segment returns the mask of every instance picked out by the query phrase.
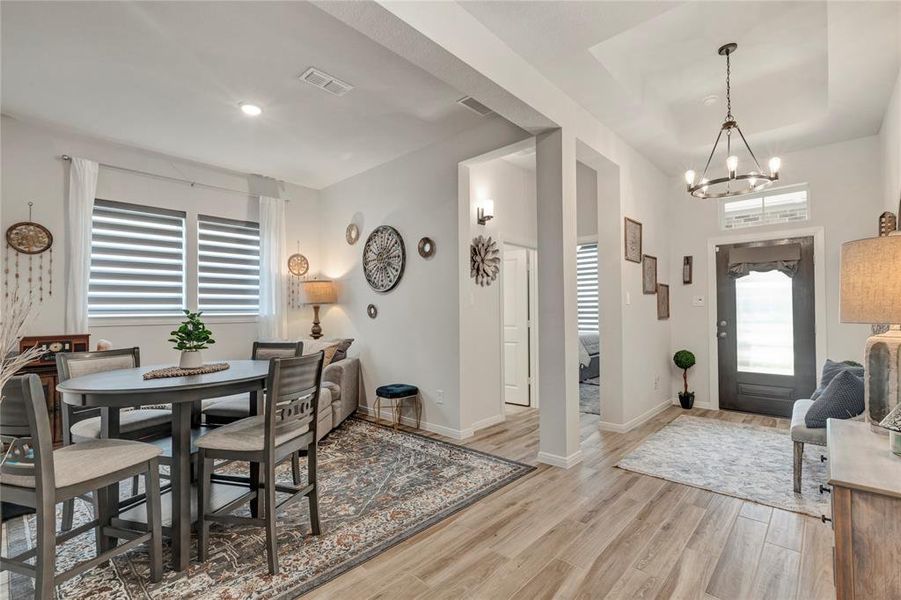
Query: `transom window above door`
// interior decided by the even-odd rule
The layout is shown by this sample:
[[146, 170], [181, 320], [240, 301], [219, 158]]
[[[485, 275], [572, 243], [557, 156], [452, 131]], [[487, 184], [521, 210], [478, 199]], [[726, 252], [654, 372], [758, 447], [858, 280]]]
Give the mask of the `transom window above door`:
[[720, 206], [720, 221], [721, 229], [728, 230], [783, 223], [793, 223], [807, 221], [810, 217], [809, 212], [808, 191], [806, 185], [800, 185], [771, 190], [763, 194], [751, 194], [721, 201]]

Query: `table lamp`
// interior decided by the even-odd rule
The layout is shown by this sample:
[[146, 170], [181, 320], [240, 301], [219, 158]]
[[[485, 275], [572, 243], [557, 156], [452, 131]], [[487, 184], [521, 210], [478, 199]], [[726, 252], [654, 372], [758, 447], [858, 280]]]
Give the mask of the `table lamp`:
[[841, 253], [841, 280], [840, 287], [841, 321], [847, 323], [890, 324], [889, 331], [872, 336], [867, 340], [865, 362], [865, 412], [867, 421], [873, 425], [879, 424], [899, 403], [899, 388], [901, 384], [901, 307], [901, 232], [888, 236], [864, 239], [843, 243]]
[[337, 303], [337, 292], [333, 281], [327, 280], [307, 280], [302, 282], [301, 287], [301, 296], [305, 304], [312, 305], [314, 312], [314, 318], [310, 336], [314, 339], [318, 339], [322, 337], [322, 329], [320, 325], [319, 314], [320, 305], [325, 304]]

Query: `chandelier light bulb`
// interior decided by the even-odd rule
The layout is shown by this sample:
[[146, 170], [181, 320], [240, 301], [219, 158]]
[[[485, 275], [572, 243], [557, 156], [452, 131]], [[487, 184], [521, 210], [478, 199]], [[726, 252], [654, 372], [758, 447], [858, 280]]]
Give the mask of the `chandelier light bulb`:
[[685, 172], [685, 180], [687, 184], [689, 187], [693, 185], [695, 180], [696, 175], [694, 171], [693, 170], [689, 170]]
[[701, 188], [703, 192], [707, 192], [708, 187], [706, 184], [708, 183], [708, 179], [707, 178], [703, 178], [700, 183], [701, 183], [703, 187]]
[[778, 157], [772, 157], [769, 161], [769, 169], [771, 175], [777, 176], [780, 170], [781, 166], [781, 159]]
[[730, 173], [730, 177], [734, 177], [737, 170], [738, 162], [738, 157], [733, 155], [727, 158], [726, 162], [729, 173]]
[[756, 185], [757, 181], [756, 175], [758, 175], [757, 171], [753, 171], [748, 174], [752, 176], [749, 180], [748, 179], [750, 187], [752, 188]]

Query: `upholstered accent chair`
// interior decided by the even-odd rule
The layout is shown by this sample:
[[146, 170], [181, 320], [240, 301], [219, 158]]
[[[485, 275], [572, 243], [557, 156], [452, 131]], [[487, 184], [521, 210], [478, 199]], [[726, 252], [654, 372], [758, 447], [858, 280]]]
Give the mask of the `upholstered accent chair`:
[[[37, 375], [31, 374], [12, 378], [2, 390], [3, 402], [4, 432], [11, 429], [28, 430], [29, 436], [4, 441], [12, 444], [0, 466], [0, 493], [5, 501], [34, 509], [36, 514], [36, 546], [13, 557], [0, 557], [0, 570], [10, 570], [35, 578], [35, 599], [53, 599], [55, 586], [143, 543], [149, 544], [152, 581], [157, 582], [162, 578], [161, 520], [158, 460], [161, 450], [152, 445], [130, 440], [95, 439], [68, 445], [54, 451], [44, 394]], [[142, 474], [146, 481], [148, 526], [146, 531], [131, 531], [115, 528], [116, 535], [129, 541], [118, 546], [109, 543], [106, 533], [112, 526], [112, 522], [101, 522], [97, 515], [108, 514], [103, 504], [111, 500], [105, 489], [121, 480]], [[56, 503], [69, 501], [92, 491], [96, 502], [95, 519], [56, 536]], [[57, 546], [93, 529], [97, 540], [97, 555], [82, 562], [57, 575], [55, 558]]]
[[[198, 554], [201, 562], [208, 558], [209, 523], [248, 523], [266, 527], [266, 547], [270, 575], [278, 574], [276, 511], [287, 503], [304, 497], [308, 498], [313, 535], [320, 534], [316, 469], [316, 446], [317, 406], [321, 388], [323, 352], [292, 358], [275, 358], [270, 361], [266, 390], [265, 415], [252, 416], [212, 430], [198, 440], [199, 454], [198, 497]], [[210, 511], [211, 480], [215, 459], [250, 462], [251, 483], [247, 493], [217, 511]], [[306, 486], [296, 482], [294, 486], [276, 484], [275, 467], [282, 461], [295, 457], [301, 449], [305, 451], [308, 463], [308, 480]], [[228, 513], [249, 500], [252, 517], [239, 517]], [[289, 493], [290, 497], [276, 504], [276, 492]], [[259, 502], [262, 493], [262, 512]]]

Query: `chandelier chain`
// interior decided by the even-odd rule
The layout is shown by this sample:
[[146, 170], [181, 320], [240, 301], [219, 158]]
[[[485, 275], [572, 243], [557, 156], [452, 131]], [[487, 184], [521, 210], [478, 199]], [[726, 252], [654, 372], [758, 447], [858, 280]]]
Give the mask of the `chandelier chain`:
[[726, 83], [727, 105], [727, 120], [733, 120], [734, 118], [731, 111], [731, 62], [730, 58], [731, 52], [726, 54]]

